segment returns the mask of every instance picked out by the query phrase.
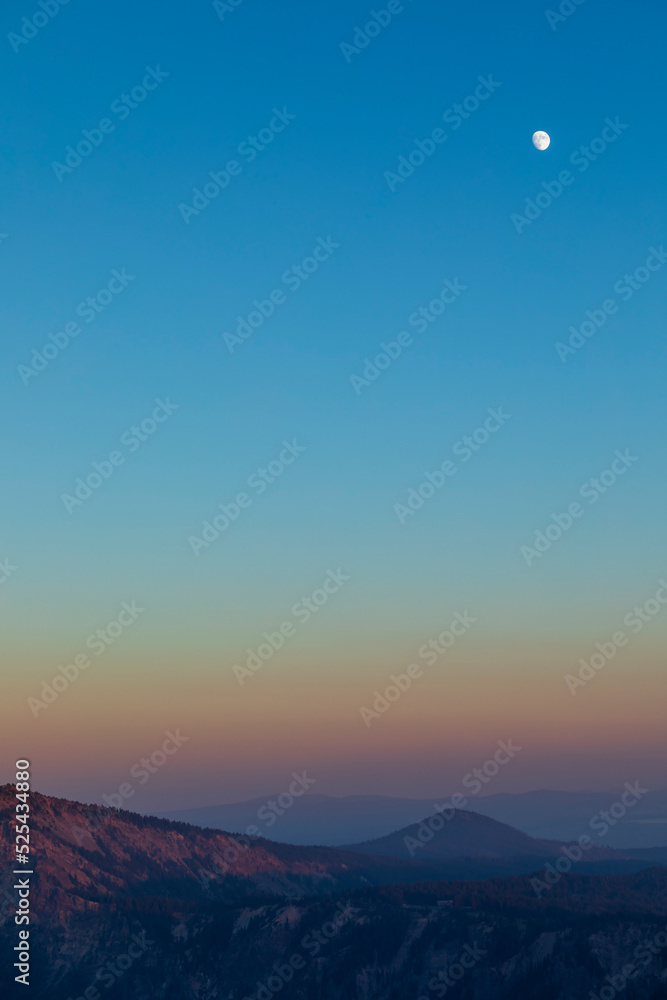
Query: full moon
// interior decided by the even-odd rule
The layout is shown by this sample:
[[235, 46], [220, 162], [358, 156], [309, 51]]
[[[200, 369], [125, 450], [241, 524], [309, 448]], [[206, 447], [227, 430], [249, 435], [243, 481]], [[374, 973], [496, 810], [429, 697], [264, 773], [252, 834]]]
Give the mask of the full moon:
[[542, 151], [547, 149], [550, 144], [550, 137], [545, 131], [536, 131], [532, 137], [532, 141], [536, 149]]

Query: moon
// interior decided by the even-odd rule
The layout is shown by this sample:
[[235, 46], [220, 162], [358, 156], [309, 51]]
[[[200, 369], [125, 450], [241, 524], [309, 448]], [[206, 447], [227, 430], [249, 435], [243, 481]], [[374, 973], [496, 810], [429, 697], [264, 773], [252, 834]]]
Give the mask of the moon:
[[550, 137], [545, 131], [536, 131], [532, 137], [532, 141], [535, 148], [541, 151], [546, 150], [550, 144]]

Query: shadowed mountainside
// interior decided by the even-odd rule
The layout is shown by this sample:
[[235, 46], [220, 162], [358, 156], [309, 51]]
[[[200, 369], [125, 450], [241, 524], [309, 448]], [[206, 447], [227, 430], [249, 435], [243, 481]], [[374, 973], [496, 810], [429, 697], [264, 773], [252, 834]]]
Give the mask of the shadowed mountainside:
[[[587, 1000], [626, 964], [637, 965], [637, 982], [627, 983], [623, 1000], [666, 1000], [667, 978], [660, 948], [646, 949], [664, 931], [667, 918], [667, 871], [656, 869], [629, 875], [565, 875], [538, 897], [528, 876], [477, 881], [445, 881], [424, 872], [471, 868], [478, 879], [484, 868], [510, 872], [520, 861], [508, 853], [516, 849], [560, 850], [558, 843], [534, 841], [504, 825], [470, 813], [458, 813], [450, 823], [449, 860], [412, 861], [360, 852], [281, 845], [261, 839], [246, 842], [227, 833], [31, 794], [31, 849], [35, 872], [31, 902], [31, 996], [38, 1000], [114, 995], [129, 1000], [267, 1000], [279, 993], [280, 1000], [412, 1000], [440, 998], [465, 975], [458, 997], [475, 1000]], [[0, 924], [0, 976], [10, 982], [17, 929], [14, 923], [11, 864], [2, 866], [2, 920]], [[0, 788], [0, 835], [6, 862], [12, 845], [13, 786]], [[485, 851], [483, 858], [458, 856], [463, 849]]]
[[[562, 856], [560, 843], [536, 840], [494, 820], [461, 810], [410, 857], [406, 836], [419, 846], [421, 823], [378, 840], [344, 849], [321, 847], [299, 847], [192, 826], [106, 807], [91, 806], [31, 793], [31, 855], [35, 867], [34, 894], [37, 899], [60, 900], [70, 905], [73, 898], [85, 903], [123, 896], [166, 896], [185, 899], [202, 897], [230, 903], [259, 892], [297, 898], [302, 895], [341, 892], [371, 884], [411, 882], [432, 878], [481, 878], [538, 871], [546, 861]], [[650, 867], [658, 859], [596, 848], [585, 856], [586, 863], [606, 862], [606, 870], [622, 871]], [[14, 800], [13, 785], [0, 787], [0, 828], [3, 842], [11, 843]], [[12, 879], [7, 867], [0, 878]]]
[[[363, 843], [345, 846], [347, 850], [378, 856], [401, 858], [410, 857], [424, 861], [441, 862], [474, 858], [478, 862], [505, 862], [498, 869], [498, 874], [512, 874], [540, 869], [545, 861], [563, 858], [563, 842], [533, 838], [505, 824], [473, 812], [457, 810], [448, 820], [444, 815], [435, 814], [427, 819], [381, 838]], [[619, 851], [595, 844], [592, 838], [578, 863], [582, 870], [599, 870], [604, 872], [637, 870], [651, 864], [667, 862], [667, 849], [655, 849]]]
[[[218, 900], [231, 901], [256, 893], [296, 896], [317, 892], [336, 892], [369, 884], [416, 879], [442, 874], [442, 870], [401, 859], [373, 858], [332, 848], [303, 848], [191, 826], [106, 807], [89, 806], [32, 792], [30, 797], [31, 855], [36, 870], [35, 891], [38, 898], [97, 901], [122, 895], [136, 896], [167, 895], [177, 898], [197, 898], [202, 892]], [[5, 845], [13, 841], [14, 787], [7, 784], [0, 789], [0, 829]], [[11, 878], [7, 866], [0, 877]]]

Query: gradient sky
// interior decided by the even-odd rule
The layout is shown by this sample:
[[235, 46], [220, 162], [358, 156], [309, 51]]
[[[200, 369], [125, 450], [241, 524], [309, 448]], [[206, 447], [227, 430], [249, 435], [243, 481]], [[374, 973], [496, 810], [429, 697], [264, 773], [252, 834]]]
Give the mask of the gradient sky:
[[[563, 680], [653, 594], [667, 571], [664, 549], [665, 265], [625, 302], [613, 286], [665, 241], [664, 9], [649, 2], [586, 2], [552, 30], [541, 2], [444, 4], [415, 0], [348, 63], [341, 49], [372, 9], [358, 0], [318, 5], [247, 0], [221, 20], [211, 4], [66, 6], [16, 53], [8, 38], [34, 6], [12, 0], [2, 10], [4, 119], [1, 142], [2, 410], [5, 429], [0, 556], [17, 568], [0, 587], [4, 672], [0, 738], [3, 781], [17, 757], [30, 757], [38, 789], [90, 801], [119, 787], [134, 762], [159, 747], [165, 730], [179, 727], [190, 740], [132, 802], [140, 810], [233, 801], [281, 789], [294, 769], [310, 769], [321, 792], [441, 795], [509, 736], [526, 749], [489, 790], [616, 787], [629, 779], [663, 785], [666, 611], [658, 615], [585, 687], [572, 697]], [[365, 728], [359, 712], [459, 611], [480, 619], [382, 718]], [[239, 686], [232, 668], [338, 567], [351, 579], [257, 674]], [[187, 540], [294, 438], [306, 450], [208, 550], [195, 557]], [[146, 610], [121, 638], [35, 719], [26, 702], [132, 599]], [[578, 496], [581, 485], [608, 468], [618, 448], [639, 459], [542, 558], [527, 566], [520, 549]], [[446, 278], [467, 289], [373, 384], [356, 395], [349, 378], [439, 292]], [[511, 419], [404, 525], [393, 509], [499, 406]], [[114, 473], [87, 501], [69, 514], [61, 498], [167, 397], [179, 407]], [[134, 277], [125, 290], [26, 386], [18, 371], [122, 267]], [[232, 355], [221, 336], [279, 286], [288, 300]], [[244, 170], [188, 225], [178, 207], [234, 157]], [[568, 167], [574, 182], [519, 235], [510, 217]], [[393, 193], [384, 176], [440, 125], [448, 139]], [[81, 164], [58, 180], [52, 165], [106, 116], [117, 126]], [[565, 363], [554, 347], [611, 297], [620, 307]], [[281, 275], [309, 255], [320, 237], [341, 245], [295, 293], [281, 283]], [[240, 143], [270, 123], [276, 107], [297, 116], [250, 164], [236, 152]], [[441, 117], [490, 74], [501, 86], [456, 130]], [[169, 76], [122, 121], [110, 106], [158, 65]], [[569, 156], [601, 134], [607, 117], [628, 127], [581, 173]], [[536, 128], [551, 133], [551, 148], [538, 153], [529, 141]]]

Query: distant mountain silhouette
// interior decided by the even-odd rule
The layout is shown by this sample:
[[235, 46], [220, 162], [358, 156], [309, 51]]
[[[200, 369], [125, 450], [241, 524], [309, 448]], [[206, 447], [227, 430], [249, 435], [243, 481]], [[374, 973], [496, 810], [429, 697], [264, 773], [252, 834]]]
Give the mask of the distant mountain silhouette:
[[[433, 862], [458, 862], [460, 870], [464, 871], [463, 859], [474, 859], [477, 864], [460, 877], [474, 877], [480, 862], [493, 862], [503, 862], [497, 868], [498, 874], [512, 874], [540, 869], [546, 863], [563, 857], [563, 842], [532, 837], [506, 824], [466, 809], [444, 814], [433, 813], [427, 818], [388, 835], [359, 844], [347, 844], [346, 850], [378, 856], [397, 858], [412, 858]], [[578, 863], [579, 871], [635, 871], [646, 865], [667, 863], [667, 848], [619, 851], [592, 842]]]
[[[418, 844], [424, 824], [415, 824], [381, 839], [340, 848], [299, 846], [184, 824], [107, 807], [89, 806], [32, 792], [31, 797], [31, 846], [39, 878], [37, 894], [47, 885], [52, 899], [64, 894], [91, 901], [120, 894], [127, 897], [165, 895], [182, 899], [205, 898], [231, 902], [259, 893], [294, 897], [323, 892], [336, 893], [363, 886], [441, 878], [480, 878], [537, 871], [546, 860], [560, 856], [561, 846], [558, 842], [536, 840], [504, 824], [471, 812], [460, 811], [421, 847], [414, 848], [412, 858], [404, 838], [411, 837]], [[607, 861], [606, 871], [637, 870], [663, 860], [659, 852], [619, 852], [597, 849], [586, 854], [586, 864]], [[13, 785], [0, 786], [0, 830], [11, 842], [14, 799]]]
[[311, 792], [296, 800], [291, 807], [280, 816], [274, 815], [274, 821], [269, 828], [263, 817], [271, 818], [271, 811], [265, 808], [271, 796], [231, 804], [164, 812], [160, 816], [197, 825], [242, 831], [252, 825], [259, 825], [273, 840], [298, 844], [338, 846], [353, 841], [378, 837], [418, 820], [434, 808], [431, 800], [414, 800], [372, 795], [361, 795], [334, 797]]
[[[460, 858], [503, 859], [532, 859], [536, 867], [540, 867], [541, 862], [562, 856], [562, 842], [533, 838], [503, 823], [471, 811], [459, 810], [444, 814], [433, 813], [422, 822], [408, 826], [385, 837], [345, 847], [351, 851], [400, 858], [414, 857], [423, 860], [451, 860]], [[585, 860], [588, 864], [612, 859], [620, 861], [634, 859], [633, 852], [619, 852], [595, 845], [586, 852]]]
[[[443, 876], [442, 866], [425, 865], [421, 860], [376, 858], [327, 847], [300, 847], [208, 829], [111, 808], [82, 804], [31, 792], [31, 846], [34, 863], [39, 875], [37, 895], [47, 886], [52, 899], [65, 893], [87, 901], [119, 895], [130, 896], [165, 895], [185, 899], [201, 897], [230, 902], [257, 893], [297, 896], [320, 892], [342, 892], [359, 886]], [[0, 786], [0, 831], [10, 844], [15, 801], [13, 785]]]
[[[391, 856], [417, 824], [375, 843], [385, 855], [370, 854], [368, 844], [349, 850], [281, 845], [261, 838], [244, 842], [237, 835], [31, 793], [32, 880], [30, 939], [33, 972], [29, 994], [34, 1000], [109, 995], [131, 1000], [214, 1000], [220, 998], [267, 1000], [277, 992], [281, 1000], [399, 1000], [441, 996], [449, 974], [473, 1000], [588, 1000], [622, 969], [636, 962], [641, 976], [623, 995], [629, 1000], [664, 1000], [661, 954], [644, 946], [659, 940], [667, 917], [667, 871], [659, 868], [628, 875], [564, 875], [540, 898], [529, 876], [498, 878], [518, 870], [536, 871], [547, 853], [561, 849], [552, 841], [536, 841], [505, 825], [470, 812], [459, 812], [430, 842], [431, 856], [419, 861]], [[13, 981], [17, 929], [13, 919], [17, 899], [10, 863], [0, 867], [0, 978]], [[8, 849], [13, 842], [14, 788], [0, 787], [0, 842]], [[595, 865], [636, 863], [608, 851], [615, 858]], [[495, 875], [490, 881], [463, 881], [465, 876]], [[528, 860], [511, 854], [529, 850], [538, 853]]]
[[[472, 808], [481, 813], [506, 823], [537, 837], [562, 840], [573, 840], [585, 833], [590, 833], [590, 820], [602, 810], [608, 810], [621, 794], [622, 788], [599, 792], [568, 792], [549, 790], [540, 790], [517, 794], [499, 793], [476, 799]], [[650, 789], [604, 837], [604, 846], [622, 849], [667, 847], [667, 789]]]
[[[420, 820], [433, 812], [435, 799], [416, 799], [371, 795], [359, 795], [336, 797], [310, 792], [299, 799], [268, 827], [261, 818], [272, 815], [266, 809], [268, 796], [232, 804], [163, 812], [161, 816], [183, 822], [241, 832], [251, 825], [259, 826], [267, 836], [278, 842], [300, 844], [338, 846], [379, 838]], [[600, 810], [608, 809], [619, 796], [619, 790], [600, 793], [551, 791], [545, 790], [516, 794], [503, 793], [472, 798], [466, 808], [505, 823], [533, 837], [550, 840], [569, 841], [590, 832], [589, 822]], [[603, 846], [623, 849], [667, 846], [667, 790], [649, 791], [620, 822], [608, 830]], [[445, 803], [446, 795], [437, 800]]]
[[398, 858], [414, 856], [447, 859], [466, 857], [488, 858], [529, 857], [555, 857], [560, 851], [559, 843], [533, 838], [505, 824], [471, 811], [457, 810], [453, 815], [432, 813], [428, 818], [378, 839], [347, 846], [348, 850]]

